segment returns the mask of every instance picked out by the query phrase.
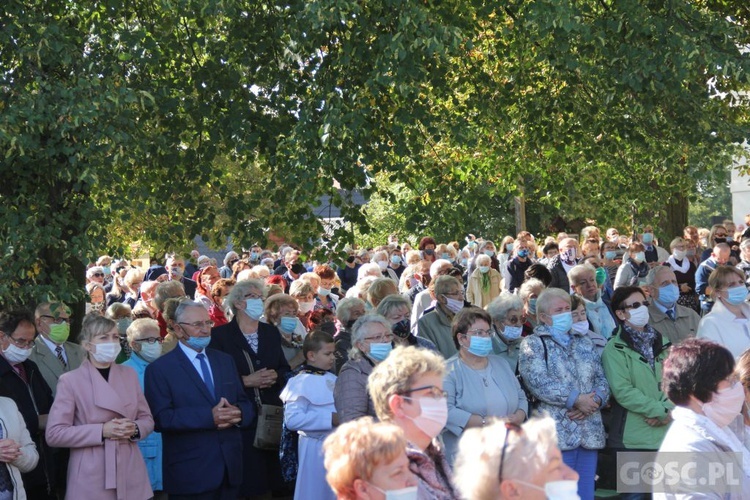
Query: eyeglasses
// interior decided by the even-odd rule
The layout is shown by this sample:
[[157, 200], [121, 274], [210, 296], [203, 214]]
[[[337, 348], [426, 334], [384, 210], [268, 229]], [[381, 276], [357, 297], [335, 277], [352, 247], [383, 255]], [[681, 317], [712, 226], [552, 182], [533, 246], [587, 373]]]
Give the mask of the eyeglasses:
[[50, 315], [42, 315], [39, 317], [50, 319], [53, 324], [60, 324], [65, 323], [70, 324], [70, 318], [55, 317]]
[[491, 328], [486, 330], [480, 329], [469, 330], [463, 335], [467, 335], [471, 334], [475, 336], [482, 337], [488, 337], [492, 336], [493, 332]]
[[6, 336], [12, 343], [21, 348], [27, 349], [33, 347], [34, 343], [34, 340], [25, 341], [23, 340], [16, 339], [10, 336]]
[[91, 276], [98, 277], [103, 277], [105, 276], [104, 273], [93, 273], [93, 275]]
[[375, 337], [365, 337], [363, 340], [370, 342], [381, 343], [391, 343], [393, 340], [393, 335], [391, 334], [386, 334], [388, 335], [383, 335]]
[[206, 321], [200, 321], [196, 322], [188, 323], [179, 322], [178, 324], [185, 326], [190, 326], [197, 329], [203, 328], [207, 328], [209, 329], [213, 327], [214, 326], [214, 322], [210, 320]]
[[247, 299], [262, 299], [263, 297], [264, 296], [254, 293], [251, 293], [244, 295], [244, 298]]
[[160, 337], [150, 337], [148, 338], [136, 339], [136, 342], [152, 344], [156, 343], [161, 344], [163, 343], [164, 339]]
[[513, 325], [522, 324], [523, 322], [521, 316], [507, 316], [503, 321], [507, 324]]
[[519, 435], [523, 433], [523, 429], [518, 425], [514, 423], [506, 421], [504, 422], [506, 433], [504, 437], [503, 444], [501, 449], [500, 462], [500, 466], [498, 476], [500, 482], [502, 482], [503, 476], [503, 468], [505, 460], [505, 456], [508, 444], [508, 437], [511, 430], [519, 434]]
[[[400, 395], [404, 395], [411, 394], [418, 391], [429, 390], [426, 396], [436, 399], [447, 398], [448, 393], [445, 391], [433, 385], [428, 385], [430, 386], [425, 386], [414, 388], [398, 393]], [[411, 398], [405, 397], [405, 399], [413, 399]]]
[[622, 305], [621, 310], [635, 309], [640, 307], [643, 306], [647, 307], [651, 304], [650, 303], [647, 299], [642, 302], [635, 302], [629, 305], [626, 304]]

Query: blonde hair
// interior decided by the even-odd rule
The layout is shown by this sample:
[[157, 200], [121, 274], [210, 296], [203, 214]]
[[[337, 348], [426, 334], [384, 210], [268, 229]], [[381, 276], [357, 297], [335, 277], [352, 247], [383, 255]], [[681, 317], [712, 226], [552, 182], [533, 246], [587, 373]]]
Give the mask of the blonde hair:
[[422, 259], [421, 252], [418, 250], [411, 250], [406, 253], [405, 261], [407, 266], [419, 263]]
[[[459, 443], [459, 449], [454, 468], [454, 480], [463, 498], [469, 498], [473, 500], [494, 500], [500, 497], [500, 481], [506, 479], [516, 479], [527, 482], [543, 468], [547, 465], [550, 449], [557, 446], [556, 424], [552, 418], [546, 416], [542, 418], [534, 418], [523, 424], [521, 433], [507, 429], [504, 421], [496, 421], [486, 427], [466, 429]], [[498, 478], [503, 447], [505, 447], [504, 463], [502, 468], [503, 478]]]
[[391, 354], [374, 368], [368, 379], [368, 391], [378, 417], [382, 421], [390, 420], [393, 416], [388, 403], [389, 398], [395, 394], [403, 394], [409, 390], [416, 377], [428, 373], [434, 374], [443, 379], [445, 372], [445, 362], [442, 356], [431, 351], [411, 346], [395, 348]]
[[128, 344], [131, 344], [144, 333], [150, 330], [156, 333], [156, 336], [159, 336], [160, 330], [158, 322], [156, 320], [148, 318], [140, 318], [133, 321], [126, 331]]
[[354, 488], [354, 482], [358, 479], [368, 482], [372, 479], [376, 467], [392, 462], [405, 452], [407, 443], [403, 431], [394, 424], [374, 421], [371, 417], [363, 417], [356, 420], [343, 424], [323, 442], [324, 464], [327, 472], [326, 479], [339, 500], [353, 500], [357, 498]]
[[389, 278], [377, 278], [372, 283], [367, 290], [367, 300], [375, 309], [383, 299], [390, 295], [394, 295], [398, 294], [398, 289], [395, 281]]
[[298, 279], [299, 281], [303, 281], [309, 283], [313, 288], [315, 292], [317, 289], [320, 284], [321, 279], [316, 273], [312, 272], [307, 272], [300, 275]]
[[315, 293], [312, 286], [309, 282], [303, 281], [298, 279], [292, 282], [289, 289], [289, 295], [294, 298], [301, 298], [311, 294]]
[[104, 334], [117, 327], [117, 324], [112, 320], [98, 314], [88, 314], [84, 317], [81, 331], [79, 337], [79, 343], [82, 344], [86, 342], [90, 342], [95, 336]]

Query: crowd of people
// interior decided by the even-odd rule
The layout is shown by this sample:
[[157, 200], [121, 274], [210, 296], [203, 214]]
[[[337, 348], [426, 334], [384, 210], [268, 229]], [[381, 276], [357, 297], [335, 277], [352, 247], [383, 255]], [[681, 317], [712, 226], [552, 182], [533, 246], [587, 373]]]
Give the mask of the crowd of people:
[[[78, 339], [70, 339], [71, 309], [62, 302], [42, 302], [32, 310], [0, 311], [0, 463], [0, 499], [239, 499], [285, 498], [306, 499], [590, 499], [615, 476], [613, 456], [622, 451], [734, 451], [747, 484], [736, 499], [750, 496], [750, 330], [750, 231], [726, 221], [706, 231], [690, 226], [681, 235], [660, 244], [651, 225], [627, 238], [613, 228], [584, 227], [577, 238], [564, 233], [538, 241], [527, 231], [494, 242], [471, 235], [461, 244], [422, 237], [416, 246], [395, 241], [373, 249], [349, 249], [345, 262], [312, 262], [301, 247], [283, 246], [275, 252], [255, 246], [242, 252], [228, 251], [221, 262], [194, 253], [188, 260], [173, 254], [145, 269], [104, 255], [86, 269], [87, 310]], [[687, 498], [688, 490], [664, 494], [660, 498]], [[622, 498], [648, 498], [647, 492]]]

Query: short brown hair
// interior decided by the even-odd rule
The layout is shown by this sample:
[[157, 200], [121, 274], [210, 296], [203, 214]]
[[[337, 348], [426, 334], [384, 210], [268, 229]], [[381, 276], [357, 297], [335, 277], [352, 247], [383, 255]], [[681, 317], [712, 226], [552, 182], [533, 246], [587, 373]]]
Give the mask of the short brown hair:
[[313, 272], [318, 275], [321, 280], [330, 280], [335, 279], [336, 275], [335, 271], [329, 266], [325, 264], [321, 264], [314, 268]]
[[281, 308], [288, 305], [294, 307], [294, 309], [298, 311], [299, 307], [297, 301], [290, 296], [285, 294], [276, 294], [266, 299], [265, 303], [264, 312], [266, 318], [269, 323], [275, 325], [280, 316]]
[[728, 377], [734, 371], [735, 365], [734, 357], [729, 350], [718, 344], [704, 339], [690, 338], [673, 347], [663, 365], [662, 388], [669, 399], [676, 404], [683, 406], [687, 404], [691, 395], [704, 403], [710, 401], [720, 382]]
[[461, 309], [455, 316], [452, 323], [452, 338], [457, 349], [460, 349], [460, 345], [458, 341], [458, 335], [466, 333], [471, 325], [478, 320], [485, 320], [489, 325], [493, 324], [492, 319], [486, 311], [478, 307], [473, 306]]

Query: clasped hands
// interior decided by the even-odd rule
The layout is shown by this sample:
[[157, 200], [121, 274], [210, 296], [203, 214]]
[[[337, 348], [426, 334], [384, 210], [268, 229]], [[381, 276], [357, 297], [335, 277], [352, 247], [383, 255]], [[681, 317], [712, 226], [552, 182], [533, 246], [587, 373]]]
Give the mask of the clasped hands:
[[21, 448], [19, 443], [12, 439], [2, 439], [0, 442], [0, 462], [8, 463], [12, 462], [18, 458], [21, 454]]
[[133, 420], [126, 418], [115, 418], [103, 424], [102, 435], [104, 439], [118, 440], [123, 439], [129, 439], [137, 432], [137, 425]]
[[272, 369], [263, 368], [254, 372], [253, 374], [242, 376], [243, 384], [246, 387], [264, 389], [273, 386], [276, 382], [278, 375], [276, 371]]
[[225, 429], [238, 424], [241, 422], [242, 416], [241, 410], [237, 406], [231, 405], [223, 396], [218, 404], [212, 408], [213, 419], [217, 429]]
[[567, 412], [567, 416], [572, 420], [580, 420], [598, 411], [601, 405], [595, 399], [597, 396], [595, 392], [592, 392], [587, 394], [580, 394], [576, 400], [571, 410]]

